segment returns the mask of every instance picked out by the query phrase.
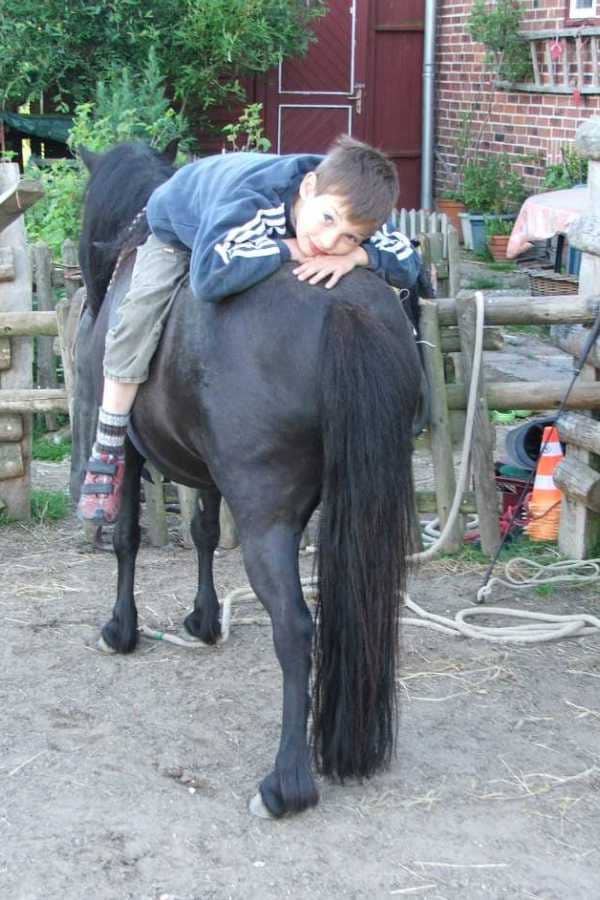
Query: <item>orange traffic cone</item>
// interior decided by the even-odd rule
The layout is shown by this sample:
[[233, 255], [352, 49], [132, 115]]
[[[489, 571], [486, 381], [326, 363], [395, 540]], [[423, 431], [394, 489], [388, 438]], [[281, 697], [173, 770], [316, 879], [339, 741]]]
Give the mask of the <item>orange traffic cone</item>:
[[558, 536], [562, 495], [554, 483], [553, 474], [556, 467], [563, 457], [562, 450], [556, 427], [546, 426], [543, 433], [542, 446], [542, 452], [538, 460], [534, 486], [528, 505], [529, 517], [529, 522], [526, 528], [528, 536], [535, 541], [556, 541]]

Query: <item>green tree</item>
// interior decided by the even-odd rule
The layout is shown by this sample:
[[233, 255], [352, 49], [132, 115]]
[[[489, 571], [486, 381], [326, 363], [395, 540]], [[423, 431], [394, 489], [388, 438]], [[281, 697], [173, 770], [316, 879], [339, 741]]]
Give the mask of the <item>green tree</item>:
[[[106, 80], [97, 83], [94, 100], [77, 105], [69, 140], [72, 150], [84, 146], [93, 151], [102, 152], [120, 141], [142, 140], [161, 151], [176, 137], [184, 147], [189, 136], [189, 126], [182, 113], [176, 113], [165, 95], [163, 81], [159, 73], [155, 56], [151, 53], [142, 77], [134, 79], [127, 68], [113, 72]], [[82, 201], [88, 173], [80, 159], [70, 160], [63, 159], [39, 164], [31, 162], [27, 174], [42, 181], [45, 191], [45, 197], [25, 214], [29, 239], [45, 241], [57, 255], [65, 238], [77, 239], [79, 235]]]
[[310, 23], [327, 10], [322, 0], [138, 0], [0, 0], [0, 104], [2, 108], [47, 94], [55, 104], [71, 111], [77, 103], [91, 100], [97, 83], [117, 67], [127, 66], [134, 77], [142, 72], [153, 47], [161, 73], [167, 80], [172, 96], [182, 104], [191, 99], [203, 111], [232, 95], [243, 96], [239, 80], [244, 75], [266, 71], [286, 56], [304, 53], [311, 38]]
[[522, 16], [522, 9], [517, 0], [495, 0], [494, 4], [483, 0], [475, 0], [469, 15], [467, 27], [472, 39], [486, 46], [486, 60], [495, 80], [507, 80], [513, 82], [528, 80], [531, 75], [531, 63], [528, 43], [519, 32]]

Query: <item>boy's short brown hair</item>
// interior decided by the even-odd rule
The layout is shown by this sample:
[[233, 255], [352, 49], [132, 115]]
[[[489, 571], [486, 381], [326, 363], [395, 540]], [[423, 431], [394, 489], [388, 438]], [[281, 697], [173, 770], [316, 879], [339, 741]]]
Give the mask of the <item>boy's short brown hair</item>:
[[352, 221], [367, 224], [373, 231], [388, 219], [397, 201], [399, 190], [397, 171], [394, 164], [380, 151], [347, 135], [342, 135], [335, 142], [317, 168], [317, 190], [319, 194], [327, 193], [343, 197], [349, 208], [348, 216]]

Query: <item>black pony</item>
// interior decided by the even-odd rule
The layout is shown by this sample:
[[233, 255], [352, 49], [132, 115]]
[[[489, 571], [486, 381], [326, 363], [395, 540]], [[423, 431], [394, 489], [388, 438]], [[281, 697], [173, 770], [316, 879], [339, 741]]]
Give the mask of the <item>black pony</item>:
[[[102, 630], [103, 641], [122, 654], [134, 650], [138, 639], [133, 570], [140, 539], [138, 516], [140, 476], [145, 455], [171, 480], [199, 489], [200, 503], [191, 526], [199, 563], [199, 581], [193, 610], [184, 621], [189, 634], [213, 644], [220, 636], [219, 607], [213, 583], [212, 561], [219, 538], [219, 505], [223, 495], [235, 516], [249, 582], [271, 616], [275, 648], [283, 673], [283, 713], [280, 745], [273, 769], [260, 784], [260, 797], [273, 816], [307, 808], [318, 801], [307, 739], [311, 658], [314, 649], [315, 671], [312, 698], [314, 754], [319, 771], [341, 779], [368, 776], [389, 763], [394, 744], [396, 717], [395, 679], [400, 598], [405, 584], [411, 508], [411, 428], [420, 387], [420, 368], [411, 326], [394, 293], [382, 280], [365, 270], [354, 271], [331, 290], [298, 282], [288, 264], [264, 282], [218, 305], [200, 302], [183, 285], [178, 292], [147, 382], [140, 389], [133, 412], [131, 437], [126, 443], [126, 476], [122, 513], [113, 538], [118, 561], [118, 592], [111, 619]], [[89, 301], [78, 331], [73, 488], [76, 497], [93, 438], [101, 389], [104, 340], [111, 310], [126, 290], [131, 267], [122, 253], [113, 282], [108, 284], [121, 246], [133, 236], [127, 229], [156, 185], [171, 175], [170, 163], [142, 145], [122, 145], [99, 157], [85, 156], [91, 171], [80, 252]], [[315, 625], [302, 595], [298, 564], [299, 541], [319, 501], [321, 510], [318, 544], [318, 599]]]

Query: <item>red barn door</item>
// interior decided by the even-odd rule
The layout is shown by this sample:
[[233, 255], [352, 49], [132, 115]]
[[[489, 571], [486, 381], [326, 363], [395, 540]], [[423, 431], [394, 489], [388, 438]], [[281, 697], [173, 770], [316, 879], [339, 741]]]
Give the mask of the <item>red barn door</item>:
[[267, 77], [264, 98], [266, 131], [276, 152], [324, 152], [338, 133], [349, 133], [383, 149], [396, 162], [401, 182], [400, 206], [419, 206], [420, 184], [422, 76], [424, 0], [330, 0], [329, 12], [316, 26], [317, 41], [304, 58], [285, 61]]

